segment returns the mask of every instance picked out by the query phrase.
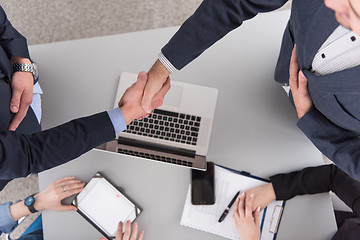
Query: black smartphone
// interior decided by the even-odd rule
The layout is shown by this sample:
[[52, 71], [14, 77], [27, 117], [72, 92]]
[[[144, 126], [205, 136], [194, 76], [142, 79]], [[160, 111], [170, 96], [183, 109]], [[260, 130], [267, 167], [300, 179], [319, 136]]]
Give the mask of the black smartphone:
[[211, 205], [215, 203], [215, 197], [214, 174], [214, 163], [212, 162], [207, 162], [207, 170], [205, 171], [196, 170], [192, 169], [192, 174], [191, 172], [192, 177], [191, 188], [191, 201], [193, 205]]

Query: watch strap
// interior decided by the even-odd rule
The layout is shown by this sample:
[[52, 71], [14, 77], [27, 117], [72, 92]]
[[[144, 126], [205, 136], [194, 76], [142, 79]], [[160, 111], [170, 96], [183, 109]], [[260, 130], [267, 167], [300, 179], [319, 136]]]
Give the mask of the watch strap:
[[34, 81], [34, 86], [38, 81], [38, 73], [37, 68], [35, 63], [34, 62], [31, 64], [27, 64], [17, 63], [12, 65], [14, 73], [15, 72], [20, 72], [18, 71], [28, 72], [32, 73]]
[[29, 72], [33, 73], [34, 69], [33, 64], [22, 64], [16, 63], [18, 64], [13, 64], [13, 71], [16, 72], [20, 71]]
[[32, 195], [28, 197], [33, 197], [34, 199], [33, 203], [31, 205], [27, 206], [29, 210], [31, 213], [35, 213], [39, 211], [37, 210], [36, 210], [34, 206], [36, 199], [34, 197], [35, 194]]

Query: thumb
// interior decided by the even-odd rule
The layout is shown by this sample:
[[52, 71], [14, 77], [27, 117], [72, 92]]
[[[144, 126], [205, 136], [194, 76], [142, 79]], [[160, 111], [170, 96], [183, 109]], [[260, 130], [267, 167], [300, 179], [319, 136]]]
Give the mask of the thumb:
[[16, 113], [19, 111], [20, 102], [21, 96], [23, 91], [22, 90], [18, 90], [14, 89], [12, 93], [12, 96], [10, 104], [10, 108], [11, 112]]
[[300, 71], [299, 74], [299, 89], [301, 92], [305, 92], [303, 91], [307, 92], [307, 87], [308, 81], [306, 77], [304, 75], [302, 71]]
[[138, 75], [136, 84], [137, 88], [141, 89], [142, 90], [144, 89], [147, 81], [147, 77], [148, 77], [146, 72], [145, 71], [141, 71]]
[[142, 106], [145, 112], [149, 114], [150, 114], [153, 108], [152, 107], [152, 101], [154, 96], [159, 92], [163, 85], [163, 84], [166, 80], [162, 81], [154, 79], [148, 79], [148, 80], [146, 83], [142, 100]]
[[77, 209], [75, 206], [71, 205], [61, 205], [61, 209], [60, 207], [59, 211], [76, 211]]

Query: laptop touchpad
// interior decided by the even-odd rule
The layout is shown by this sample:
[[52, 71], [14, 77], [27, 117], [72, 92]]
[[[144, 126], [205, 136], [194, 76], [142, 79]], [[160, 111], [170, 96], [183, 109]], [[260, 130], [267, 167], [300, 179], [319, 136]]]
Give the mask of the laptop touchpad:
[[180, 107], [181, 103], [182, 96], [183, 92], [183, 87], [181, 86], [172, 85], [168, 93], [166, 95], [164, 99], [164, 105], [178, 107]]

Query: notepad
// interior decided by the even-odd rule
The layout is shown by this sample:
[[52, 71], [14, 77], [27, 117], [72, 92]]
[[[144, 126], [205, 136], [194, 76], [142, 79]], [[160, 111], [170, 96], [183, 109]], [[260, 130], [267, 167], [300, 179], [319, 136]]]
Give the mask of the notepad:
[[105, 178], [98, 172], [89, 182], [82, 191], [76, 197], [73, 203], [78, 208], [78, 212], [105, 236], [110, 239], [115, 237], [119, 221], [126, 222], [127, 220], [134, 221], [136, 217], [140, 214], [141, 210], [137, 205], [115, 187]]
[[[256, 178], [242, 175], [215, 165], [215, 192], [216, 202], [214, 205], [200, 206], [191, 204], [191, 185], [189, 188], [180, 224], [185, 226], [215, 234], [230, 239], [240, 239], [232, 217], [234, 209], [234, 205], [230, 210], [228, 215], [223, 222], [218, 223], [219, 218], [235, 194], [239, 191], [243, 192], [248, 189], [268, 183], [267, 182]], [[282, 214], [282, 210], [284, 205], [284, 201], [273, 201], [260, 213], [261, 225], [261, 239], [266, 240], [275, 239], [276, 237], [277, 230]]]

